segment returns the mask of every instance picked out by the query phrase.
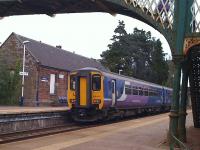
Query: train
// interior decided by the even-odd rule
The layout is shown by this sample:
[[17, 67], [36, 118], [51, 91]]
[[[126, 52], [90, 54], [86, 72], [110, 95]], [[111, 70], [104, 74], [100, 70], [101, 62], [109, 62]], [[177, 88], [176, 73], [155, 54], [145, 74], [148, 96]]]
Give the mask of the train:
[[72, 71], [68, 78], [68, 106], [71, 112], [71, 115], [74, 121], [83, 122], [91, 122], [93, 121], [110, 119], [118, 116], [121, 118], [126, 116], [130, 116], [143, 113], [149, 113], [162, 112], [169, 111], [171, 103], [172, 97], [172, 89], [167, 87], [126, 76], [106, 71], [101, 71], [95, 68], [86, 67]]

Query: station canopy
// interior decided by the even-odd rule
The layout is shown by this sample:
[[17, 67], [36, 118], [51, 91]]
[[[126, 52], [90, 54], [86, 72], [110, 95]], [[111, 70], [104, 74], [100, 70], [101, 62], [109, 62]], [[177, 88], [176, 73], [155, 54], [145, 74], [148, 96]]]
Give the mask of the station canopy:
[[113, 15], [117, 14], [121, 14], [135, 18], [144, 22], [152, 26], [153, 26], [153, 24], [149, 22], [135, 11], [133, 10], [135, 9], [128, 9], [124, 3], [122, 3], [122, 0], [0, 0], [0, 17], [3, 17], [17, 15], [22, 15], [41, 14], [45, 14], [50, 16], [54, 16], [55, 14], [72, 13], [102, 12], [106, 12], [111, 14]]

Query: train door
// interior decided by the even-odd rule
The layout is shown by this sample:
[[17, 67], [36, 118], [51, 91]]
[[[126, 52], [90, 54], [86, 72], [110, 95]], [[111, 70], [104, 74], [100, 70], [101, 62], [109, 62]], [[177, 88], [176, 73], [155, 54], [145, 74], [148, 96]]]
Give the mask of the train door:
[[112, 80], [112, 106], [115, 106], [116, 102], [116, 81], [114, 80]]
[[86, 106], [87, 102], [87, 78], [85, 77], [80, 77], [80, 106]]
[[166, 102], [166, 95], [165, 97], [166, 93], [165, 91], [166, 91], [163, 87], [162, 89], [162, 104], [165, 104]]

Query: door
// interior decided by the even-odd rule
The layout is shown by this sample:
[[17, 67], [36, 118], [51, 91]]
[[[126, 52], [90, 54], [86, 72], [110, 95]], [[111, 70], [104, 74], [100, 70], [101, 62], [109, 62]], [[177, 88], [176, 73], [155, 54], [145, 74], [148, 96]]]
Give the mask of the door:
[[50, 94], [55, 94], [55, 74], [50, 74]]
[[86, 106], [87, 102], [87, 81], [86, 77], [80, 77], [80, 106]]
[[112, 106], [115, 106], [116, 102], [116, 81], [114, 80], [112, 80]]
[[162, 92], [162, 104], [166, 104], [166, 95], [165, 97], [166, 93], [166, 91], [163, 87]]

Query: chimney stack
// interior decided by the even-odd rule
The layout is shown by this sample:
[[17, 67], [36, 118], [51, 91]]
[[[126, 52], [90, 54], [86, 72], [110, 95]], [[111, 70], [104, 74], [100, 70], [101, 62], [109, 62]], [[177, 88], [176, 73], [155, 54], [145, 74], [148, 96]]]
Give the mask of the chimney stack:
[[62, 49], [62, 46], [61, 45], [57, 45], [56, 48]]

